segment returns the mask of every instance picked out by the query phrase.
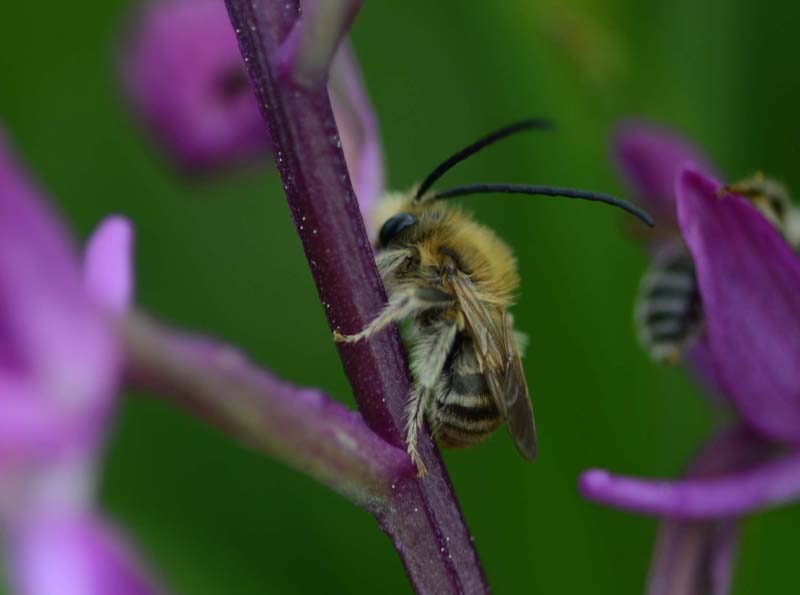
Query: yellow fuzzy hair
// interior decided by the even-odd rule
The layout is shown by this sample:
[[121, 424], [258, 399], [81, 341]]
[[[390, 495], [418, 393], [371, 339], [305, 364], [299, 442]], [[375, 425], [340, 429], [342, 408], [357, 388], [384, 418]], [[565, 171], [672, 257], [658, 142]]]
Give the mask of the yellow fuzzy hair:
[[379, 229], [382, 223], [398, 213], [407, 212], [417, 217], [422, 237], [417, 245], [422, 265], [436, 266], [446, 251], [457, 256], [457, 260], [481, 293], [484, 300], [505, 308], [510, 306], [519, 284], [516, 262], [510, 247], [489, 228], [476, 222], [470, 213], [444, 203], [427, 200], [414, 201], [411, 194], [392, 193], [386, 196], [373, 212], [375, 227]]

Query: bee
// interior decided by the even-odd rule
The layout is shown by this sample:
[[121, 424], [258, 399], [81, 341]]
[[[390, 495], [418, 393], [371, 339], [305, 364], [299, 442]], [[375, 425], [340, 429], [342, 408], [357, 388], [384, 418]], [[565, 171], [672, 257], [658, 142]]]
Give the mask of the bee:
[[752, 176], [734, 184], [728, 185], [721, 189], [720, 194], [735, 194], [750, 200], [769, 221], [779, 230], [790, 245], [796, 250], [800, 249], [800, 210], [794, 205], [789, 192], [785, 185], [775, 179], [767, 177], [760, 171]]
[[433, 192], [430, 187], [453, 166], [500, 139], [524, 130], [550, 128], [546, 120], [527, 120], [507, 126], [480, 139], [443, 161], [417, 188], [408, 193], [397, 193], [386, 196], [376, 212], [383, 222], [378, 235], [376, 262], [388, 294], [388, 302], [380, 313], [359, 332], [351, 335], [334, 334], [337, 341], [348, 343], [365, 340], [395, 322], [409, 321], [407, 338], [411, 345], [411, 362], [414, 381], [406, 412], [406, 441], [408, 453], [422, 476], [426, 471], [417, 451], [418, 436], [426, 419], [433, 435], [443, 447], [464, 448], [483, 441], [505, 422], [520, 454], [530, 461], [536, 456], [536, 433], [530, 398], [521, 360], [524, 338], [516, 332], [510, 311], [520, 281], [511, 248], [490, 229], [476, 222], [470, 214], [443, 201], [453, 197], [485, 193], [506, 193], [555, 196], [596, 201], [621, 207], [653, 225], [648, 215], [631, 204], [608, 195], [566, 188], [504, 184], [474, 184]]
[[[654, 361], [671, 364], [676, 364], [704, 331], [704, 319], [700, 294], [692, 257], [682, 239], [676, 239], [664, 246], [655, 256], [641, 283], [635, 309], [635, 323], [640, 342]], [[738, 182], [724, 186], [719, 190], [719, 197], [734, 194], [747, 198], [784, 236], [796, 251], [800, 246], [800, 210], [793, 206], [789, 193], [783, 184], [759, 173]]]
[[654, 361], [675, 364], [680, 361], [682, 355], [702, 333], [704, 328], [701, 301], [693, 260], [681, 237], [665, 245], [655, 256], [640, 285], [634, 317], [639, 341]]

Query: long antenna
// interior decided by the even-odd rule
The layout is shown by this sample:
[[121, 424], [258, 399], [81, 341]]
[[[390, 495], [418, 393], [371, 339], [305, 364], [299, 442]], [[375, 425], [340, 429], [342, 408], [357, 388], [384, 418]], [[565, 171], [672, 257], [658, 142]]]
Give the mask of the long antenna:
[[533, 129], [550, 130], [554, 129], [554, 125], [548, 120], [540, 118], [519, 121], [484, 136], [468, 146], [458, 151], [440, 164], [427, 176], [419, 187], [414, 197], [418, 201], [438, 179], [455, 165], [480, 151], [484, 148], [506, 137], [524, 131]]
[[491, 193], [501, 193], [535, 195], [570, 198], [604, 203], [620, 208], [637, 217], [650, 227], [654, 226], [652, 218], [647, 212], [629, 202], [607, 194], [568, 188], [498, 183], [491, 183], [487, 184], [475, 184], [460, 186], [435, 193], [432, 198], [435, 200], [467, 195]]

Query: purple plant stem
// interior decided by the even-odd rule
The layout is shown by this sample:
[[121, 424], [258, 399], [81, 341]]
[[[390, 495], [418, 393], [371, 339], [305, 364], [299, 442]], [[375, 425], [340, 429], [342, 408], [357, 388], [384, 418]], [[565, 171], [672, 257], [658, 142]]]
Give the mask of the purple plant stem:
[[[297, 0], [225, 0], [264, 117], [274, 143], [276, 162], [300, 238], [331, 328], [346, 333], [357, 332], [371, 320], [387, 300], [375, 263], [347, 170], [326, 88], [304, 89], [292, 84], [290, 77], [280, 77], [277, 63], [280, 47], [300, 14]], [[420, 454], [429, 472], [424, 479], [409, 477], [397, 483], [391, 508], [377, 515], [378, 521], [393, 541], [417, 594], [488, 593], [488, 587], [477, 555], [437, 449], [427, 437], [421, 437]], [[365, 421], [376, 433], [391, 444], [403, 448], [402, 431], [410, 382], [406, 358], [396, 329], [391, 329], [364, 343], [338, 348], [343, 364]]]
[[126, 355], [126, 376], [129, 384], [136, 388], [148, 390], [192, 412], [251, 446], [279, 459], [319, 480], [357, 504], [375, 513], [388, 507], [397, 481], [415, 470], [404, 450], [386, 443], [366, 425], [360, 415], [328, 397], [319, 390], [296, 387], [256, 367], [236, 349], [208, 338], [176, 333], [154, 322], [142, 314], [134, 313], [125, 316], [121, 323]]

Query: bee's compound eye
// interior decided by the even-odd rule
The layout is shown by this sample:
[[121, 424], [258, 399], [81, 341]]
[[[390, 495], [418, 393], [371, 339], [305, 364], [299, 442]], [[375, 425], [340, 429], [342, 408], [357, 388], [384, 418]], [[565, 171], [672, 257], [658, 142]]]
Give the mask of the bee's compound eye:
[[414, 215], [407, 213], [400, 213], [388, 219], [381, 228], [379, 234], [379, 243], [381, 248], [385, 248], [402, 231], [416, 224], [417, 219]]

